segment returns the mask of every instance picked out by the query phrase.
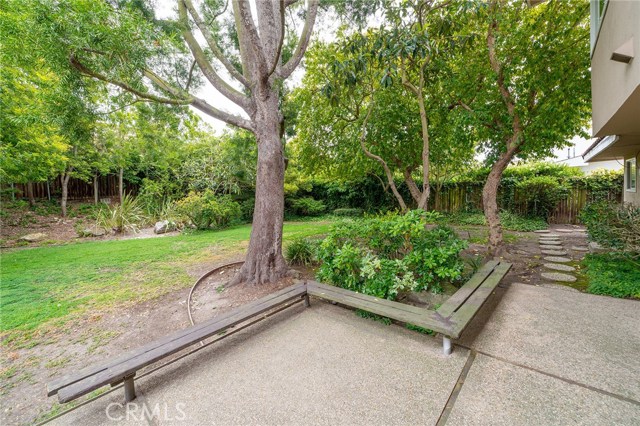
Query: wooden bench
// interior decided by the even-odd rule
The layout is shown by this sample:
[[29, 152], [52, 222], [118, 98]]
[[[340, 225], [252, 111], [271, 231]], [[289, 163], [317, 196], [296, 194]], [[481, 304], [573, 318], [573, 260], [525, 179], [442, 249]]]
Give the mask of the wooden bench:
[[478, 272], [443, 304], [436, 310], [430, 310], [370, 296], [316, 282], [307, 282], [307, 293], [311, 295], [370, 312], [402, 322], [419, 326], [443, 334], [443, 349], [445, 354], [450, 354], [452, 350], [451, 339], [457, 339], [476, 314], [511, 267], [510, 263], [491, 261], [481, 267]]
[[305, 305], [309, 307], [309, 294], [318, 297], [432, 330], [442, 334], [445, 355], [451, 353], [451, 338], [458, 338], [498, 284], [511, 267], [508, 263], [491, 261], [486, 264], [463, 286], [438, 309], [434, 311], [366, 295], [312, 281], [298, 284], [281, 290], [227, 313], [150, 343], [117, 358], [56, 379], [47, 384], [48, 397], [57, 394], [61, 403], [68, 402], [106, 385], [115, 386], [123, 382], [126, 402], [135, 399], [134, 378], [137, 372], [147, 366], [211, 337], [222, 333], [237, 325], [297, 299], [304, 300]]
[[105, 363], [92, 366], [75, 373], [58, 378], [47, 384], [48, 397], [57, 394], [61, 403], [70, 401], [108, 384], [114, 386], [124, 382], [125, 399], [128, 403], [135, 398], [134, 377], [138, 371], [147, 366], [179, 351], [202, 341], [207, 338], [221, 333], [243, 322], [296, 299], [303, 298], [308, 306], [308, 297], [306, 291], [306, 285], [302, 283], [284, 289], [257, 300], [225, 314], [185, 329], [161, 339], [150, 343], [125, 355]]

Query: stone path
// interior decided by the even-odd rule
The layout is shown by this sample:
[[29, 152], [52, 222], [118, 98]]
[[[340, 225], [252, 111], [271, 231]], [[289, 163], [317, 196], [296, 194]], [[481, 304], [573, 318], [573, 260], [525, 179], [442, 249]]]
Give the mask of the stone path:
[[[557, 228], [552, 231], [548, 230], [535, 231], [539, 234], [539, 247], [542, 254], [545, 255], [544, 260], [548, 262], [543, 265], [545, 271], [541, 273], [541, 277], [545, 280], [553, 282], [562, 283], [573, 282], [577, 281], [575, 274], [576, 269], [572, 266], [563, 264], [572, 261], [567, 250], [563, 246], [563, 242], [568, 236], [579, 237], [586, 237], [584, 230], [577, 228], [573, 229], [567, 228]], [[575, 252], [585, 252], [589, 250], [588, 246], [576, 245], [571, 245], [570, 249]]]

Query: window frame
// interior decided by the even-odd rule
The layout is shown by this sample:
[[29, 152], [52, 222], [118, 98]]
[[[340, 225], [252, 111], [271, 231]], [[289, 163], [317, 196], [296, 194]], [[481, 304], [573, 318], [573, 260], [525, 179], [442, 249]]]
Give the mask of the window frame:
[[[637, 192], [638, 177], [638, 173], [637, 162], [635, 157], [625, 160], [624, 174], [625, 178], [625, 191], [630, 192]], [[634, 172], [633, 177], [631, 171], [633, 170]], [[633, 188], [631, 185], [633, 181]]]

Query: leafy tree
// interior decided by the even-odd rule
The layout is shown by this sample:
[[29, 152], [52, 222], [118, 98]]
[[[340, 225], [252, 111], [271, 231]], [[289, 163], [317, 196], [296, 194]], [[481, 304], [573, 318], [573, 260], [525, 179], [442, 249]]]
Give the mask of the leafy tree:
[[590, 96], [588, 4], [580, 2], [545, 2], [532, 8], [524, 2], [509, 3], [493, 0], [489, 4], [479, 3], [471, 17], [470, 30], [482, 35], [475, 40], [474, 48], [467, 50], [458, 65], [457, 80], [459, 84], [457, 105], [468, 112], [473, 121], [480, 140], [487, 153], [487, 163], [492, 167], [483, 189], [483, 203], [485, 215], [490, 228], [489, 250], [498, 253], [502, 243], [502, 231], [498, 213], [497, 192], [503, 171], [514, 158], [533, 159], [549, 156], [554, 148], [565, 146], [573, 135], [582, 134], [590, 113]]
[[[298, 1], [255, 2], [255, 17], [248, 1], [232, 0], [230, 10], [220, 1], [205, 1], [198, 7], [190, 0], [177, 0], [178, 19], [162, 21], [155, 18], [152, 9], [143, 1], [89, 2], [78, 0], [65, 0], [58, 2], [29, 2], [39, 19], [24, 24], [35, 27], [31, 36], [40, 40], [38, 47], [58, 64], [70, 63], [78, 73], [110, 84], [118, 91], [124, 91], [123, 99], [142, 99], [173, 105], [190, 105], [217, 119], [252, 132], [256, 135], [258, 154], [256, 185], [256, 204], [251, 238], [244, 266], [235, 278], [235, 282], [247, 281], [259, 284], [279, 279], [287, 270], [281, 247], [284, 206], [284, 159], [281, 140], [280, 86], [300, 64], [310, 39], [318, 8], [318, 0], [308, 0], [301, 35], [297, 36], [288, 12], [300, 5]], [[237, 106], [241, 114], [228, 113], [196, 95], [193, 89], [205, 79], [215, 90]], [[52, 45], [64, 46], [64, 53], [53, 52]]]

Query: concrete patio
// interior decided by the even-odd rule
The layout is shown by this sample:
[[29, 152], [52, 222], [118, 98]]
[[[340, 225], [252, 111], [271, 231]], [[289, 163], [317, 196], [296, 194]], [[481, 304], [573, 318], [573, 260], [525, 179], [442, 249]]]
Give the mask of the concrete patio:
[[440, 339], [355, 316], [354, 312], [314, 299], [310, 310], [298, 305], [137, 381], [138, 399], [124, 407], [122, 390], [110, 393], [53, 420], [54, 425], [210, 425], [419, 425], [527, 425], [534, 424], [637, 425], [640, 418], [640, 302], [577, 293], [566, 289], [513, 284], [507, 289], [500, 287], [473, 322], [450, 356], [443, 356]]

